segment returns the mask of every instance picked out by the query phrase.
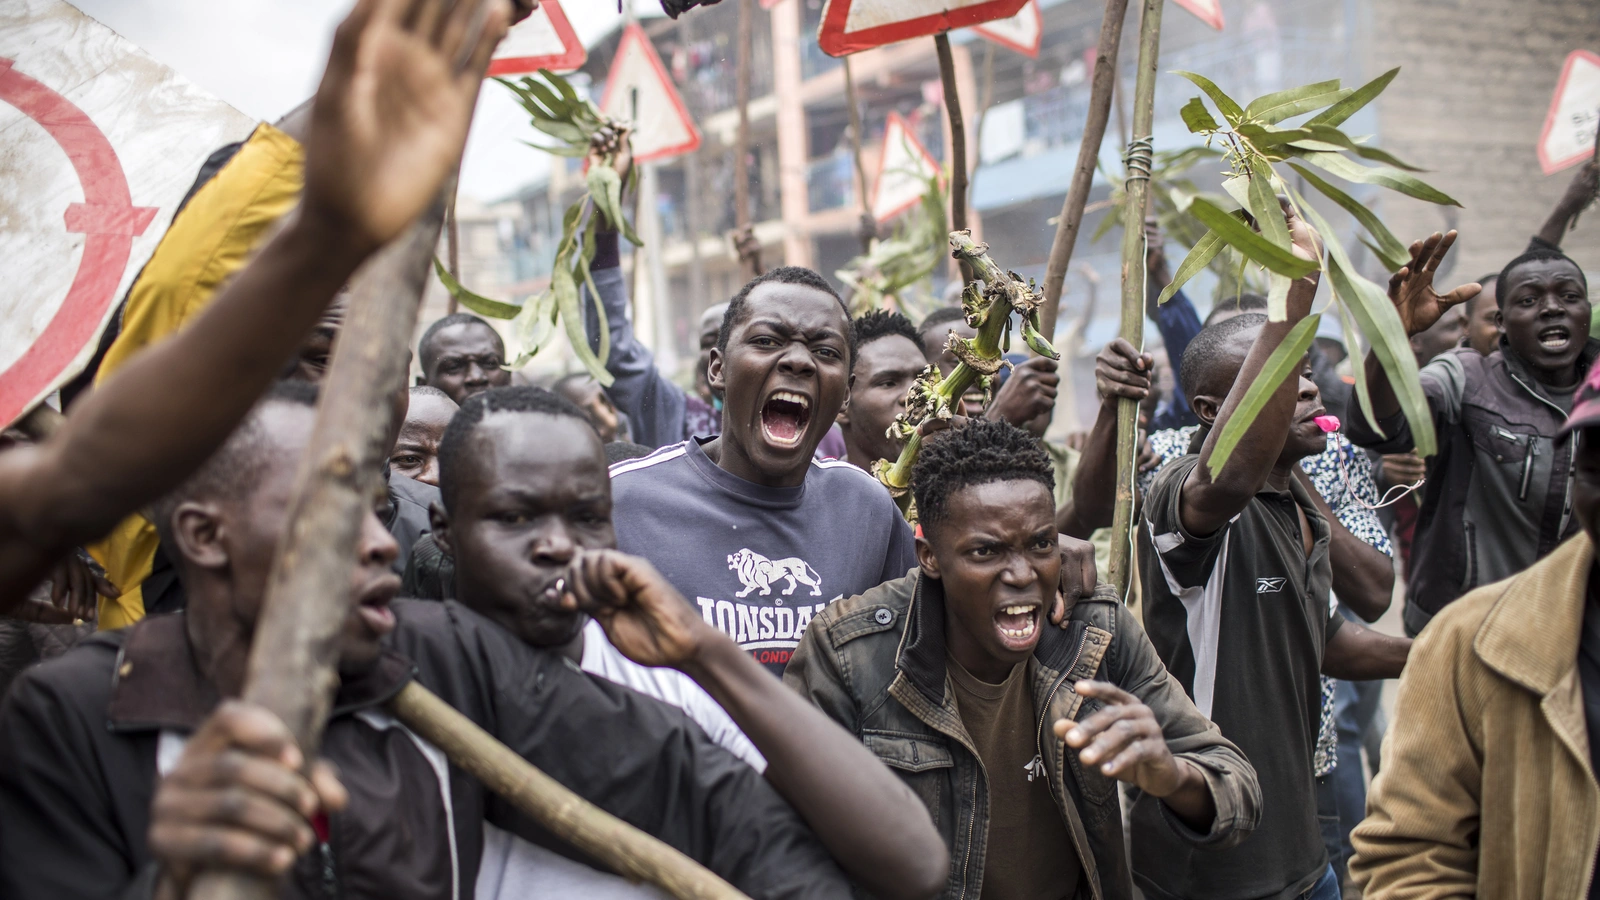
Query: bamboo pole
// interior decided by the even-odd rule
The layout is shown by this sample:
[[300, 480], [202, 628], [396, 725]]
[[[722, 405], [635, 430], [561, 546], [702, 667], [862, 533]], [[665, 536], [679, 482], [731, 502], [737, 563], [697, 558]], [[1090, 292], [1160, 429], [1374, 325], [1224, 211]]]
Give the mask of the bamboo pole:
[[652, 884], [679, 900], [749, 900], [737, 889], [671, 846], [592, 805], [526, 761], [460, 713], [413, 680], [388, 705], [395, 716], [418, 735], [443, 750], [452, 763], [460, 767], [567, 842], [632, 881]]
[[861, 209], [858, 232], [863, 254], [869, 253], [876, 234], [876, 221], [870, 207], [871, 200], [868, 191], [867, 178], [862, 159], [862, 147], [863, 137], [858, 98], [851, 69], [850, 59], [847, 55], [842, 62], [851, 133], [851, 147], [859, 202]]
[[[941, 77], [943, 98], [949, 122], [951, 138], [950, 155], [952, 178], [950, 194], [951, 210], [951, 232], [967, 231], [967, 210], [968, 176], [965, 126], [956, 81], [953, 57], [947, 31], [934, 36]], [[972, 282], [974, 269], [965, 257], [957, 257], [963, 282]]]
[[1106, 0], [1092, 81], [1089, 110], [1071, 185], [1064, 201], [1060, 218], [1048, 258], [1043, 288], [1044, 302], [1040, 309], [1041, 332], [1049, 339], [1054, 334], [1064, 282], [1081, 225], [1083, 214], [1109, 118], [1116, 76], [1120, 44], [1128, 0]]
[[[1156, 81], [1163, 0], [1144, 0], [1132, 116], [1133, 136], [1126, 158], [1127, 202], [1123, 208], [1122, 279], [1120, 336], [1142, 347], [1145, 294], [1145, 255], [1143, 217], [1147, 198], [1152, 149], [1153, 101]], [[1133, 507], [1133, 467], [1137, 438], [1137, 401], [1122, 397], [1117, 406], [1117, 482], [1108, 578], [1124, 596], [1129, 585]]]
[[[266, 707], [284, 721], [307, 760], [315, 759], [337, 682], [337, 638], [350, 609], [349, 576], [365, 514], [380, 483], [380, 466], [388, 453], [394, 390], [405, 383], [409, 345], [443, 220], [446, 200], [454, 191], [453, 177], [430, 209], [399, 238], [379, 252], [353, 278], [346, 324], [338, 341], [320, 399], [310, 444], [299, 474], [287, 530], [277, 549], [251, 651], [243, 699]], [[277, 883], [236, 872], [208, 871], [195, 877], [189, 897], [201, 900], [270, 900], [278, 895]]]
[[738, 0], [737, 40], [736, 99], [738, 118], [735, 158], [735, 194], [736, 248], [747, 277], [754, 278], [762, 274], [763, 268], [760, 257], [760, 246], [753, 236], [750, 208], [748, 162], [750, 139], [749, 105], [752, 58], [752, 25], [751, 0]]

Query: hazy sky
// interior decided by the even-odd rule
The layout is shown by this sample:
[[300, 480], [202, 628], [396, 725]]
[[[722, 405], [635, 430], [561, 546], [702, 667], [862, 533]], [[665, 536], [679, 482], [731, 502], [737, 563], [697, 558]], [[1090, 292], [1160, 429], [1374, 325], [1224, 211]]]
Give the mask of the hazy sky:
[[[69, 0], [197, 84], [251, 116], [272, 122], [313, 93], [324, 65], [333, 30], [353, 0]], [[533, 134], [524, 114], [501, 88], [485, 89], [465, 158], [461, 191], [484, 200], [498, 198], [527, 182], [547, 164], [546, 157], [517, 142]], [[562, 7], [586, 43], [613, 27], [619, 18], [614, 0], [567, 0]], [[660, 12], [654, 0], [638, 0], [639, 14]]]

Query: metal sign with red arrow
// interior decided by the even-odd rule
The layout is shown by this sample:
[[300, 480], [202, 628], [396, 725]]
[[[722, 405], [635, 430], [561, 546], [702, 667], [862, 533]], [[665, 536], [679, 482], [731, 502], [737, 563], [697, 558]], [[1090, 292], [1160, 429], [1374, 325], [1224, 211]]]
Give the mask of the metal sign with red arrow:
[[510, 29], [496, 50], [487, 72], [490, 77], [531, 73], [543, 69], [560, 72], [576, 70], [587, 61], [587, 52], [557, 0], [545, 0], [529, 17]]
[[690, 152], [699, 147], [701, 136], [649, 38], [636, 22], [625, 27], [612, 63], [599, 107], [607, 116], [633, 122], [632, 142], [635, 161], [640, 163], [668, 158]]
[[1600, 125], [1600, 55], [1576, 49], [1566, 58], [1538, 144], [1538, 156], [1543, 172], [1548, 175], [1588, 159], [1595, 154], [1597, 129]]
[[1028, 0], [826, 0], [819, 25], [818, 41], [822, 51], [836, 57], [887, 44], [1015, 16]]

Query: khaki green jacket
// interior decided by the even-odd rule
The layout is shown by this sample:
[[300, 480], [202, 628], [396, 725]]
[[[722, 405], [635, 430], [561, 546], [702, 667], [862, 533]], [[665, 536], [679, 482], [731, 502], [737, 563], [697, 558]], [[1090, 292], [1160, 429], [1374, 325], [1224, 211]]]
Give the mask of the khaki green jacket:
[[1600, 836], [1600, 790], [1591, 767], [1577, 656], [1587, 581], [1594, 553], [1589, 537], [1581, 532], [1531, 568], [1510, 579], [1475, 590], [1443, 609], [1419, 636], [1400, 684], [1394, 723], [1384, 745], [1382, 769], [1368, 798], [1368, 817], [1355, 829], [1352, 875], [1365, 886], [1367, 899], [1448, 897], [1581, 899], [1586, 896]]

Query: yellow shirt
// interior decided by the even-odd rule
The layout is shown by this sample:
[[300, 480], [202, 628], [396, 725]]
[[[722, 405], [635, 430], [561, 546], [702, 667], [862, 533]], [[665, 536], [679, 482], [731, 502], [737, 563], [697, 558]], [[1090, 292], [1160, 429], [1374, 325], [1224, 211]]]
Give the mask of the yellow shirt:
[[[138, 351], [177, 331], [206, 305], [222, 284], [242, 267], [276, 222], [297, 203], [303, 184], [303, 154], [298, 142], [269, 125], [262, 124], [213, 178], [200, 188], [176, 217], [129, 292], [120, 331], [96, 374], [96, 384], [106, 379]], [[99, 601], [99, 628], [114, 629], [134, 623], [145, 615], [140, 585], [149, 574], [158, 540], [152, 522], [138, 514], [126, 518], [104, 540], [87, 548], [122, 593], [118, 598]]]

